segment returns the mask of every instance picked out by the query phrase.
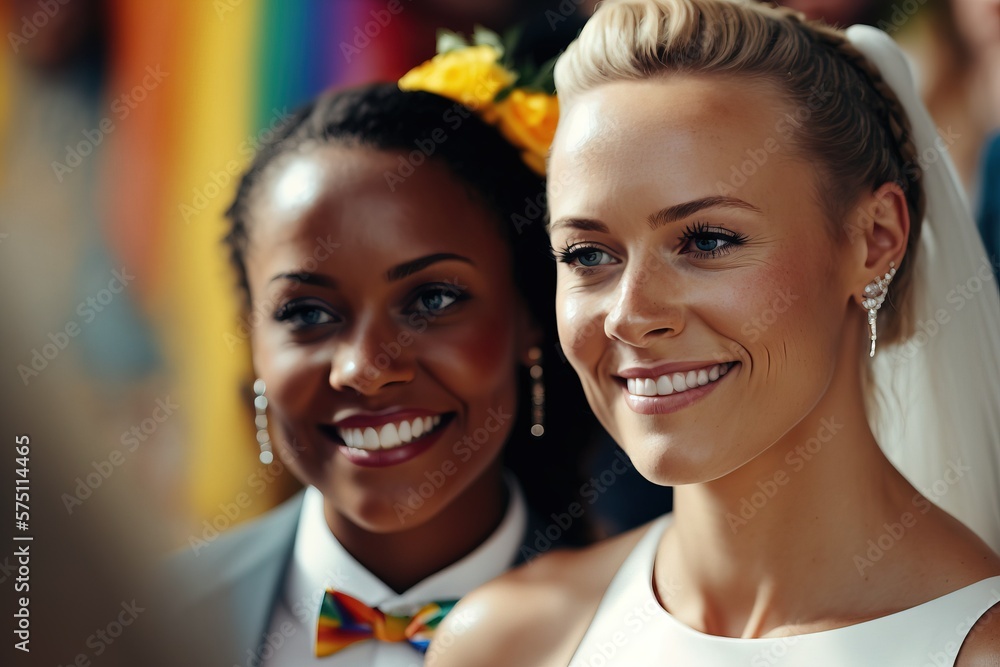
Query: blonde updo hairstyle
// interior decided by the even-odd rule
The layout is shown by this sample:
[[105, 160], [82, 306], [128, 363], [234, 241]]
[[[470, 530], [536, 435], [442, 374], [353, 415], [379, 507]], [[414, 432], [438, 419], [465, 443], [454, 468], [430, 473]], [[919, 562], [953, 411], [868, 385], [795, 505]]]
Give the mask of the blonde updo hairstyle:
[[[792, 136], [791, 153], [818, 166], [823, 186], [816, 193], [830, 223], [831, 234], [850, 233], [865, 212], [853, 209], [862, 193], [871, 193], [888, 181], [898, 183], [905, 194], [911, 224], [904, 261], [899, 264], [889, 295], [879, 314], [879, 344], [902, 342], [912, 331], [912, 322], [907, 320], [912, 268], [924, 212], [924, 198], [920, 171], [908, 120], [898, 99], [873, 66], [851, 44], [843, 33], [818, 22], [807, 21], [795, 11], [767, 6], [748, 0], [605, 0], [556, 64], [555, 79], [562, 110], [571, 106], [573, 96], [609, 82], [650, 79], [680, 73], [768, 81], [783, 93], [790, 108], [810, 108], [810, 114]], [[817, 107], [814, 100], [819, 87], [827, 100]]]

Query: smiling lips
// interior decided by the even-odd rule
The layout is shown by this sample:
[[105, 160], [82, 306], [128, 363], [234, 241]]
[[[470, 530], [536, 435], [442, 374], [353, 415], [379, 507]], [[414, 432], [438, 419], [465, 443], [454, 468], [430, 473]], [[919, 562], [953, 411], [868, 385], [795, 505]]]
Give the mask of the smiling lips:
[[362, 428], [336, 427], [336, 432], [348, 447], [370, 451], [392, 449], [404, 446], [437, 430], [442, 420], [440, 415], [417, 417], [412, 419], [386, 423], [380, 426], [367, 426]]
[[648, 397], [657, 396], [667, 396], [684, 392], [713, 383], [725, 375], [732, 368], [733, 363], [720, 363], [694, 370], [661, 375], [656, 377], [631, 377], [626, 379], [627, 392], [632, 395]]

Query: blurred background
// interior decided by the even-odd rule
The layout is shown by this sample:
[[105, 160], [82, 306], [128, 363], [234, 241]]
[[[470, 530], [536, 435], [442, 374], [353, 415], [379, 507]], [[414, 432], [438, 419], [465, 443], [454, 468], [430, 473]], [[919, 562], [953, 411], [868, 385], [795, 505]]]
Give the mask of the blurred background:
[[[242, 313], [223, 246], [223, 212], [256, 146], [299, 105], [326, 87], [397, 78], [433, 54], [438, 27], [470, 34], [476, 24], [499, 32], [524, 22], [540, 54], [554, 55], [593, 10], [596, 0], [60, 0], [4, 0], [0, 8], [0, 280], [3, 287], [0, 380], [5, 451], [0, 497], [8, 498], [14, 483], [14, 435], [31, 435], [33, 650], [3, 664], [72, 664], [82, 656], [109, 664], [151, 664], [136, 657], [156, 640], [152, 622], [111, 644], [93, 634], [120, 616], [123, 605], [146, 592], [144, 566], [157, 554], [205, 540], [274, 506], [297, 490], [297, 482], [276, 463], [266, 468], [257, 460], [247, 332], [255, 313]], [[790, 4], [810, 16], [842, 25], [863, 22], [885, 29], [910, 53], [923, 94], [961, 174], [996, 266], [1000, 223], [1000, 0], [796, 0]], [[669, 510], [670, 490], [654, 488], [631, 471], [593, 506], [603, 534], [613, 534]], [[3, 617], [13, 612], [15, 571], [6, 545], [0, 552]], [[594, 471], [607, 470], [617, 451], [608, 441], [590, 464]]]

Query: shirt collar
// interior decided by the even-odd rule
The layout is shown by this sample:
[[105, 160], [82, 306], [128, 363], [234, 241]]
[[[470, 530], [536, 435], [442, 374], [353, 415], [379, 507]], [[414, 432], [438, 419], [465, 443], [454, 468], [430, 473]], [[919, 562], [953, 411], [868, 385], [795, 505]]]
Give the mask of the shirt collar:
[[433, 574], [399, 595], [351, 556], [330, 531], [325, 519], [322, 493], [313, 486], [306, 489], [284, 591], [284, 601], [293, 614], [304, 623], [312, 625], [317, 622], [319, 606], [326, 588], [333, 588], [352, 596], [373, 607], [379, 607], [388, 612], [398, 610], [404, 614], [412, 606], [433, 600], [456, 599], [505, 572], [515, 562], [527, 525], [527, 511], [522, 491], [514, 475], [504, 473], [509, 499], [505, 515], [496, 530], [478, 547], [460, 560]]

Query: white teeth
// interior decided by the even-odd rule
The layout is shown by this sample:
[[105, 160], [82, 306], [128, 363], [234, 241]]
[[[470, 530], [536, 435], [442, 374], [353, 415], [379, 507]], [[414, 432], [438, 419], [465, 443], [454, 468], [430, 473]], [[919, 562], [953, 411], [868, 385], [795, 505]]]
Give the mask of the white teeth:
[[397, 430], [397, 428], [391, 423], [384, 425], [379, 433], [380, 448], [387, 448], [397, 446], [402, 443]]
[[661, 376], [655, 380], [651, 378], [626, 378], [626, 385], [629, 393], [636, 396], [664, 396], [683, 392], [716, 381], [727, 373], [731, 365], [724, 363], [701, 369]]
[[385, 424], [378, 428], [368, 427], [363, 429], [359, 428], [337, 429], [338, 433], [348, 447], [369, 451], [398, 447], [429, 433], [441, 424], [441, 415], [416, 418], [412, 420]]

